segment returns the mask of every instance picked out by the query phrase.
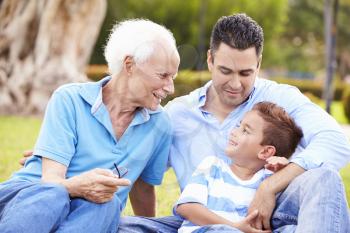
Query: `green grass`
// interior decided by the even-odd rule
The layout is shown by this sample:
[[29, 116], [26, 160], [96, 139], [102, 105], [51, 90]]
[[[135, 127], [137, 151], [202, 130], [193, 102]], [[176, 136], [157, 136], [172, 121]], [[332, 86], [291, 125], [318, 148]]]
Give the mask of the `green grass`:
[[[27, 149], [33, 148], [36, 139], [40, 128], [41, 120], [36, 118], [10, 117], [6, 117], [0, 116], [0, 182], [1, 182], [9, 178], [12, 172], [18, 170], [21, 166], [17, 163], [22, 156], [22, 152]], [[180, 192], [177, 183], [173, 170], [169, 170], [165, 175], [164, 181], [162, 185], [156, 188], [157, 196], [157, 216], [163, 216], [170, 215], [172, 210], [173, 205], [179, 196]], [[341, 175], [345, 185], [348, 202], [350, 201], [350, 163], [340, 171]], [[133, 215], [133, 213], [129, 201], [124, 212], [125, 215]], [[336, 104], [333, 109], [340, 108]]]

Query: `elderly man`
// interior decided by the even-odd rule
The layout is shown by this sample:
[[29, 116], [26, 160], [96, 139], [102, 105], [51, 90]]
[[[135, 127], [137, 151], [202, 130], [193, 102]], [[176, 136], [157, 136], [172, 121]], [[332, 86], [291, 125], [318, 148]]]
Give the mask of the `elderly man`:
[[[204, 86], [192, 92], [188, 95], [177, 98], [167, 105], [167, 110], [174, 126], [174, 132], [170, 156], [170, 165], [174, 170], [181, 189], [185, 187], [194, 170], [203, 159], [211, 155], [216, 155], [229, 163], [224, 154], [225, 145], [230, 131], [239, 124], [245, 112], [249, 111], [256, 102], [267, 101], [273, 102], [283, 107], [303, 130], [304, 135], [297, 151], [293, 156], [289, 165], [265, 180], [260, 185], [250, 206], [248, 213], [258, 210], [259, 214], [253, 224], [256, 233], [263, 229], [267, 230], [271, 229], [275, 232], [350, 232], [349, 215], [342, 182], [336, 170], [346, 165], [350, 158], [350, 146], [346, 137], [334, 119], [300, 93], [296, 88], [257, 78], [262, 59], [263, 43], [263, 30], [254, 20], [244, 14], [238, 14], [220, 18], [213, 28], [207, 59], [208, 67], [212, 75], [212, 80]], [[160, 218], [125, 217], [121, 220], [119, 232], [176, 232], [183, 220], [177, 216]], [[204, 232], [237, 232], [237, 229], [224, 225], [210, 225], [207, 219], [202, 219], [202, 225], [208, 225]]]
[[[136, 214], [153, 216], [155, 212], [155, 202], [154, 185], [160, 184], [166, 167], [171, 140], [171, 128], [169, 119], [160, 106], [161, 100], [174, 91], [173, 80], [179, 67], [179, 58], [173, 34], [164, 27], [147, 20], [128, 20], [115, 25], [105, 49], [105, 55], [111, 75], [95, 83], [71, 84], [65, 85], [56, 90], [50, 100], [33, 154], [22, 169], [13, 175], [11, 179], [0, 185], [0, 232], [116, 232], [120, 215], [132, 185], [134, 187], [131, 195]], [[116, 167], [116, 175], [110, 170]], [[125, 179], [121, 177], [126, 173]]]

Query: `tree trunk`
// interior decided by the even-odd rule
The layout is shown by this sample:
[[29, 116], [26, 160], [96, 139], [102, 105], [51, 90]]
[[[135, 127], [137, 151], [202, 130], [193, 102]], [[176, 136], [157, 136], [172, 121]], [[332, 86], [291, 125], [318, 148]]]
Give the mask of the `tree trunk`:
[[0, 0], [0, 114], [33, 114], [42, 113], [53, 90], [62, 84], [70, 82], [79, 82], [87, 80], [84, 70], [89, 60], [106, 12], [106, 0]]

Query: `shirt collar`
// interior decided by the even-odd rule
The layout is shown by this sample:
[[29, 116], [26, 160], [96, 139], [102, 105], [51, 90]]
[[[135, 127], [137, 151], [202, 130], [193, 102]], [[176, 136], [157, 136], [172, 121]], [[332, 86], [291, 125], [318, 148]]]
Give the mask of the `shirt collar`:
[[[91, 113], [93, 114], [97, 112], [103, 104], [102, 99], [102, 87], [111, 80], [111, 76], [108, 76], [96, 82], [85, 83], [87, 85], [83, 85], [79, 92], [81, 96], [85, 101], [91, 105]], [[151, 110], [146, 108], [141, 108], [139, 112], [140, 112], [142, 117], [144, 121], [146, 121], [150, 118], [149, 114], [154, 114], [163, 111], [163, 107], [159, 105], [157, 109], [154, 111]]]
[[[200, 108], [204, 106], [206, 101], [207, 95], [208, 90], [212, 84], [212, 80], [209, 80], [204, 86], [200, 88], [199, 93], [198, 104], [198, 108]], [[248, 98], [244, 103], [249, 101], [253, 96], [258, 85], [259, 79], [259, 77], [256, 77], [254, 84], [254, 85], [253, 89], [248, 97]]]

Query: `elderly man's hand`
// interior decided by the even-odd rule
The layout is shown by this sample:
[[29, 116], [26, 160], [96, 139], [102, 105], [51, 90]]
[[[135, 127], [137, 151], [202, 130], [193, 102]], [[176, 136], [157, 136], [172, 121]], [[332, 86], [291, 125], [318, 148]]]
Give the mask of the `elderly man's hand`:
[[120, 179], [109, 170], [105, 169], [99, 169], [97, 168], [66, 180], [65, 180], [64, 184], [72, 197], [80, 197], [92, 202], [98, 203], [102, 203], [110, 201], [113, 197], [119, 186], [128, 186], [132, 183], [127, 179]]
[[253, 227], [257, 229], [271, 230], [270, 221], [271, 216], [276, 204], [276, 200], [275, 193], [269, 189], [265, 183], [263, 182], [259, 187], [254, 197], [253, 201], [252, 201], [248, 210], [248, 213], [251, 213], [257, 210], [259, 214], [258, 215], [252, 223]]
[[33, 150], [27, 150], [23, 152], [23, 158], [20, 159], [19, 164], [23, 166], [24, 166], [25, 163], [28, 158], [33, 155]]

